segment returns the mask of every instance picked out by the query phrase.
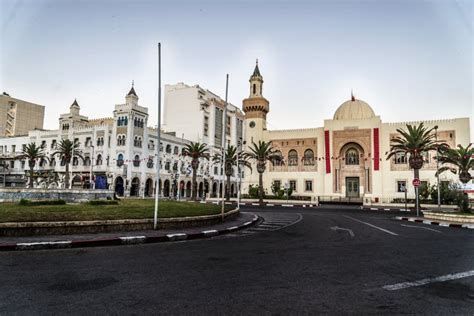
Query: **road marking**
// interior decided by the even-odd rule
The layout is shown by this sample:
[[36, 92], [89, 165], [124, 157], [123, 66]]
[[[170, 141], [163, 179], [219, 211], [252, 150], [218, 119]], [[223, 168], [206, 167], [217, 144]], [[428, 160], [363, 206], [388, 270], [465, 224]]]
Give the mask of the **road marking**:
[[416, 226], [401, 224], [401, 226], [413, 228], [416, 228], [423, 229], [439, 233], [443, 233], [442, 232], [437, 230], [425, 227]]
[[428, 278], [412, 282], [406, 282], [383, 286], [383, 289], [391, 291], [403, 289], [412, 287], [416, 287], [424, 285], [431, 283], [439, 282], [443, 282], [453, 280], [474, 276], [474, 270], [470, 270], [465, 272], [450, 274], [433, 278]]
[[334, 227], [329, 228], [335, 231], [338, 230], [340, 230], [347, 231], [350, 235], [352, 237], [356, 236], [355, 235], [352, 230], [346, 228], [342, 228], [337, 226], [332, 226]]
[[349, 216], [345, 216], [344, 214], [344, 217], [349, 218], [353, 220], [364, 224], [379, 230], [395, 236], [398, 236], [398, 234], [393, 232], [380, 227], [374, 225], [360, 220], [354, 218]]

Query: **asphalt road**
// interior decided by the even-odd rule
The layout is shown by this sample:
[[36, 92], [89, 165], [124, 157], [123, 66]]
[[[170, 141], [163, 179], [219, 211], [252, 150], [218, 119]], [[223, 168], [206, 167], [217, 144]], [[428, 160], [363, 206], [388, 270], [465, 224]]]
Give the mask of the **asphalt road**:
[[264, 219], [260, 226], [234, 234], [203, 240], [130, 246], [0, 253], [0, 314], [70, 314], [259, 314], [306, 314], [329, 313], [334, 314], [365, 313], [474, 314], [474, 231], [395, 221], [392, 214], [346, 209], [271, 208], [266, 210], [247, 208], [246, 211], [256, 212]]

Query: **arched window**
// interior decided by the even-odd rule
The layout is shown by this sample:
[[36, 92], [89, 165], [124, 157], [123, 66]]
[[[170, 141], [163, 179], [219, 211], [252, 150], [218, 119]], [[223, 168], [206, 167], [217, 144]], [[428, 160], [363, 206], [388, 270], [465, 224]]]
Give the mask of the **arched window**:
[[165, 170], [170, 170], [170, 162], [166, 162], [165, 165]]
[[89, 157], [85, 157], [83, 164], [85, 166], [90, 166], [90, 163], [91, 161]]
[[173, 171], [178, 171], [178, 163], [176, 162], [174, 162], [173, 167]]
[[176, 145], [174, 148], [174, 154], [177, 155], [179, 154], [179, 149]]
[[153, 162], [153, 158], [151, 157], [150, 157], [147, 162], [147, 167], [149, 168], [153, 168], [154, 164]]
[[134, 159], [133, 164], [135, 167], [139, 167], [140, 165], [140, 159], [139, 155], [135, 155]]
[[256, 94], [256, 84], [253, 84], [253, 94]]
[[[280, 166], [282, 163], [281, 159], [273, 159], [272, 161], [273, 165], [278, 166]], [[276, 152], [275, 150], [275, 155], [278, 156], [283, 157], [281, 151], [277, 150]]]
[[79, 162], [78, 158], [76, 157], [74, 157], [73, 160], [73, 166], [78, 166]]
[[297, 166], [298, 164], [298, 155], [296, 151], [297, 150], [290, 150], [288, 153], [288, 165], [291, 166]]
[[102, 155], [100, 154], [98, 155], [97, 156], [96, 165], [102, 165]]
[[123, 165], [124, 161], [123, 158], [123, 154], [119, 154], [117, 157], [117, 166], [119, 166], [119, 167]]
[[346, 151], [345, 160], [346, 165], [359, 165], [359, 155], [358, 151], [354, 148], [351, 148]]
[[171, 153], [171, 146], [169, 143], [166, 147], [166, 153]]
[[314, 154], [313, 150], [309, 149], [307, 149], [304, 153], [304, 165], [314, 165]]
[[127, 126], [128, 124], [128, 117], [125, 117], [124, 121], [124, 125]]

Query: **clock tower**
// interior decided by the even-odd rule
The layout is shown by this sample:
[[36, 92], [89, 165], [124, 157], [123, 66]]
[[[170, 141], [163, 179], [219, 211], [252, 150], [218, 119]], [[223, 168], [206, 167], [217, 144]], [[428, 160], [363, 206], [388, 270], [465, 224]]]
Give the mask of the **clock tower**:
[[258, 66], [258, 59], [253, 72], [249, 80], [250, 86], [250, 92], [249, 97], [243, 100], [243, 110], [245, 114], [245, 139], [248, 147], [255, 142], [256, 144], [259, 140], [263, 140], [263, 134], [266, 129], [266, 116], [269, 111], [269, 101], [263, 97], [262, 91], [263, 89], [263, 79]]

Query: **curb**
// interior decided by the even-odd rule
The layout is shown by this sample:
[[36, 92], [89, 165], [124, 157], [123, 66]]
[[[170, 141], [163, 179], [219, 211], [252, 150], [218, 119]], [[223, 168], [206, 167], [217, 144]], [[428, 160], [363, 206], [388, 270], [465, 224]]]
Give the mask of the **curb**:
[[360, 209], [366, 211], [389, 211], [406, 212], [410, 212], [410, 210], [406, 210], [405, 208], [377, 208], [369, 207], [371, 208], [361, 206]]
[[402, 217], [398, 216], [394, 219], [405, 221], [420, 223], [431, 225], [435, 225], [443, 227], [453, 227], [457, 228], [474, 229], [474, 224], [470, 224], [452, 223], [440, 221], [423, 220], [421, 219], [409, 217]]
[[207, 230], [190, 234], [186, 233], [176, 233], [158, 236], [147, 236], [143, 235], [131, 236], [124, 236], [108, 238], [102, 238], [86, 240], [65, 240], [59, 241], [37, 242], [7, 243], [0, 244], [0, 251], [31, 250], [58, 249], [73, 248], [94, 247], [107, 246], [130, 245], [150, 243], [167, 242], [189, 240], [213, 237], [219, 235], [223, 235], [235, 231], [247, 228], [255, 224], [259, 219], [258, 215], [254, 215], [251, 221], [246, 222], [239, 226], [228, 227], [220, 230]]
[[[284, 204], [286, 203], [280, 204], [268, 203], [264, 203], [263, 206], [276, 207], [291, 207], [316, 208], [319, 206], [315, 204]], [[242, 203], [242, 202], [238, 205], [243, 206], [260, 206], [260, 203], [254, 202], [246, 202]], [[201, 201], [198, 203], [205, 204], [219, 204], [219, 202], [215, 201], [208, 202], [206, 201]], [[225, 202], [226, 205], [234, 204], [238, 204], [237, 203], [231, 202]]]

